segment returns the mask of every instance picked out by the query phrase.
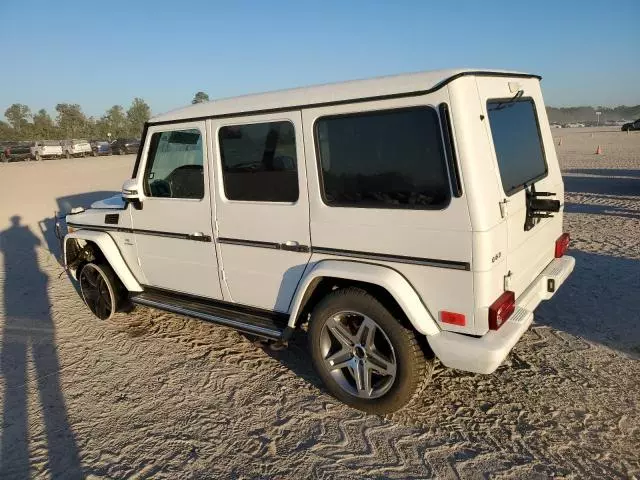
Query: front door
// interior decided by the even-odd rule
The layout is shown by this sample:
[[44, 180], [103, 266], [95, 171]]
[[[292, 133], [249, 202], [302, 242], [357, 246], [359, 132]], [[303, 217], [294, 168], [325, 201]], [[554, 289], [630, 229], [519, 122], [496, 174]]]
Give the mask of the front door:
[[222, 265], [222, 279], [228, 289], [229, 300], [240, 304], [287, 313], [293, 295], [310, 257], [309, 212], [302, 133], [301, 112], [296, 111], [278, 114], [211, 120], [211, 134], [216, 154], [216, 221]]
[[130, 207], [135, 238], [140, 265], [149, 286], [215, 299], [222, 299], [213, 233], [209, 183], [210, 175], [206, 151], [206, 135], [205, 122], [191, 122], [187, 123], [149, 127], [142, 156], [142, 162], [137, 173], [138, 187], [141, 201], [140, 208]]

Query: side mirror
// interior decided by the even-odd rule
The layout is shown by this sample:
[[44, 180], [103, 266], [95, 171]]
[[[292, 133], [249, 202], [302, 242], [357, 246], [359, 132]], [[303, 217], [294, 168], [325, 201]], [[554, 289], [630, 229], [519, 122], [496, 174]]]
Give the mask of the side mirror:
[[137, 181], [134, 179], [129, 179], [125, 181], [122, 187], [122, 197], [125, 203], [132, 203], [136, 209], [141, 209], [142, 206], [139, 195]]

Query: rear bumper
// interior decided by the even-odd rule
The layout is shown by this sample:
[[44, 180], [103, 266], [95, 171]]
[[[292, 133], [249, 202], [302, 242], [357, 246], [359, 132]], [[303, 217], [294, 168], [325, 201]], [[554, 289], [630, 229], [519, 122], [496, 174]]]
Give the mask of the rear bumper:
[[[493, 372], [505, 359], [513, 347], [532, 323], [534, 318], [533, 312], [540, 302], [551, 298], [573, 270], [575, 265], [575, 259], [569, 255], [552, 261], [516, 301], [516, 309], [503, 326], [498, 331], [490, 331], [480, 338], [463, 335], [458, 333], [442, 331], [435, 335], [426, 337], [434, 353], [445, 366], [471, 372], [488, 374]], [[555, 287], [553, 292], [547, 291], [551, 279]]]

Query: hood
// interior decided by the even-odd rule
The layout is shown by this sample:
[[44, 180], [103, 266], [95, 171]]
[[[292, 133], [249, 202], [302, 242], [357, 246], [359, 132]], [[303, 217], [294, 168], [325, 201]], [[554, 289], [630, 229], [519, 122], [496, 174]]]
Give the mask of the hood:
[[124, 209], [125, 203], [120, 193], [111, 197], [92, 203], [90, 209]]

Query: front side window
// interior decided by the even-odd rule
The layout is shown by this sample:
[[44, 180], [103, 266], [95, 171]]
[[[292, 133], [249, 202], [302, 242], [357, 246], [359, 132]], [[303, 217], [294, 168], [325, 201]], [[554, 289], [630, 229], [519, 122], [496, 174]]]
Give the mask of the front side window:
[[276, 202], [297, 202], [299, 194], [294, 124], [287, 121], [228, 126], [223, 127], [218, 131], [224, 189], [226, 198], [230, 200]]
[[144, 180], [144, 190], [146, 195], [150, 197], [200, 199], [204, 198], [204, 182], [202, 139], [199, 129], [191, 129], [153, 133], [151, 138]]
[[450, 201], [450, 188], [437, 113], [432, 108], [421, 107], [370, 112], [351, 115], [320, 118], [316, 124], [316, 139], [320, 157], [323, 197], [325, 203], [331, 206], [419, 209], [443, 209]]
[[511, 195], [546, 175], [547, 167], [541, 140], [536, 112], [533, 101], [529, 99], [521, 99], [516, 101], [504, 100], [491, 100], [487, 102], [487, 108], [490, 127], [504, 191], [507, 195]]

